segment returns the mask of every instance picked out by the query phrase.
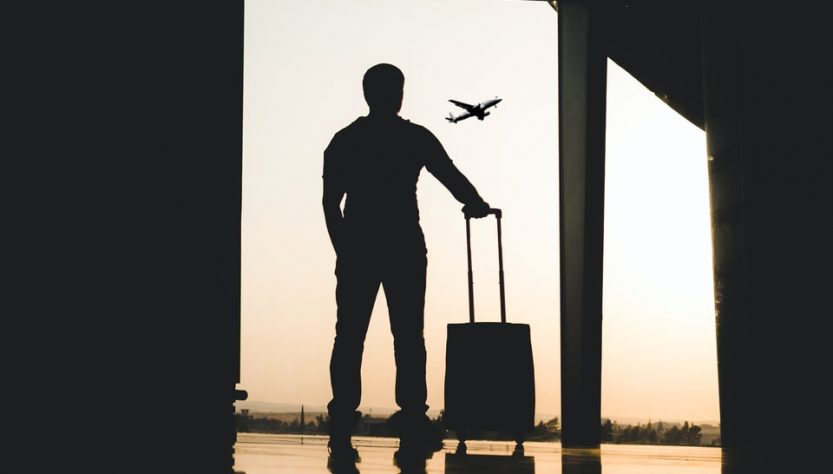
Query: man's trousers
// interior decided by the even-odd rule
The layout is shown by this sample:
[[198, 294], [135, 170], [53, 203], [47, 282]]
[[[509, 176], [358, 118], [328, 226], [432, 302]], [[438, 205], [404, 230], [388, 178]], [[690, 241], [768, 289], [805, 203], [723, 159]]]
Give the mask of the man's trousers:
[[333, 397], [328, 406], [331, 436], [348, 436], [360, 414], [357, 410], [361, 400], [361, 365], [365, 339], [372, 311], [380, 286], [384, 288], [394, 342], [394, 352], [396, 367], [395, 395], [397, 404], [406, 417], [424, 417], [427, 409], [426, 400], [427, 395], [425, 369], [426, 353], [423, 333], [424, 321], [424, 301], [426, 281], [426, 252], [423, 244], [406, 249], [366, 248], [340, 252], [336, 266], [337, 286], [336, 290], [337, 312], [336, 335], [331, 356], [330, 371]]

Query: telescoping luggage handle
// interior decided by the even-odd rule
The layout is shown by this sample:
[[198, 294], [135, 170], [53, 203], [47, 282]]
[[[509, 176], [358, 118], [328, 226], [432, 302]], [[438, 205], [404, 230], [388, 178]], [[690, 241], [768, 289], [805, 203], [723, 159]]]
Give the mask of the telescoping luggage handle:
[[[498, 248], [499, 272], [500, 308], [501, 322], [506, 323], [504, 276], [502, 252], [502, 237], [501, 224], [502, 212], [500, 209], [492, 208], [487, 213], [495, 215], [497, 224]], [[468, 261], [468, 284], [469, 306], [469, 318], [472, 324], [474, 321], [474, 307], [473, 282], [471, 243], [470, 216], [466, 216], [467, 255]]]

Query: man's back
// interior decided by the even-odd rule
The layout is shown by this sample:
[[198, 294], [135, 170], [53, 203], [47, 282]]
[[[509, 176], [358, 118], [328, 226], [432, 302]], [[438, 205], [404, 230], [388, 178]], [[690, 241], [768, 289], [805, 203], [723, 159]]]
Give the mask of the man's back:
[[416, 190], [417, 179], [424, 166], [456, 195], [472, 201], [479, 198], [471, 185], [454, 166], [437, 138], [427, 129], [396, 116], [382, 118], [361, 117], [336, 134], [325, 152], [324, 169], [325, 184], [347, 194], [344, 213], [345, 231], [353, 238], [360, 232], [365, 240], [374, 235], [385, 238], [421, 235]]
[[325, 154], [325, 179], [332, 177], [347, 194], [344, 215], [346, 225], [358, 225], [364, 228], [416, 225], [419, 219], [416, 196], [416, 184], [420, 171], [424, 165], [423, 160], [427, 130], [398, 117], [379, 119], [361, 117], [335, 135]]

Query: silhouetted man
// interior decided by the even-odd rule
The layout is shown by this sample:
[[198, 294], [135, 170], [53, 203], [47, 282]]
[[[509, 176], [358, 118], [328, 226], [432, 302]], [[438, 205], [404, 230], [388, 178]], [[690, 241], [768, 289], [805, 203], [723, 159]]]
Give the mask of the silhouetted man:
[[[440, 434], [432, 431], [426, 414], [425, 348], [423, 334], [426, 267], [426, 247], [419, 220], [416, 192], [417, 179], [424, 166], [464, 205], [463, 211], [471, 217], [484, 217], [490, 208], [474, 187], [454, 165], [436, 137], [425, 128], [398, 117], [403, 95], [404, 75], [391, 64], [379, 64], [366, 71], [362, 88], [371, 113], [357, 119], [335, 135], [324, 153], [323, 204], [328, 232], [337, 255], [336, 276], [337, 324], [330, 368], [333, 397], [328, 406], [331, 455], [358, 458], [350, 440], [352, 430], [361, 413], [357, 411], [361, 396], [361, 365], [364, 342], [372, 310], [380, 285], [384, 286], [393, 336], [396, 367], [395, 397], [400, 410], [395, 416], [401, 442], [399, 451], [430, 452], [442, 448]], [[346, 193], [344, 213], [339, 206]]]

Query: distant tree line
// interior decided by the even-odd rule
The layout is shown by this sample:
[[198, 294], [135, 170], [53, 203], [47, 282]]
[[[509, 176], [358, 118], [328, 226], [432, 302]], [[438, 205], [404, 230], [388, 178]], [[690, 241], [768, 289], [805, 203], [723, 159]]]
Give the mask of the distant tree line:
[[702, 428], [686, 421], [680, 426], [673, 424], [669, 427], [661, 421], [655, 424], [649, 422], [645, 425], [640, 424], [634, 425], [621, 425], [615, 424], [609, 419], [604, 419], [601, 425], [601, 439], [603, 443], [626, 444], [676, 445], [693, 446], [698, 446], [702, 444]]
[[[329, 417], [325, 415], [316, 415], [313, 420], [306, 423], [301, 422], [299, 418], [295, 418], [288, 423], [265, 414], [259, 415], [245, 412], [235, 414], [236, 427], [238, 432], [282, 434], [309, 434], [324, 435], [328, 434], [327, 424]], [[390, 437], [396, 436], [387, 418], [373, 417], [366, 414], [359, 419], [355, 431], [355, 435]], [[442, 420], [441, 416], [431, 420], [432, 424], [442, 427]]]
[[560, 440], [561, 434], [561, 430], [558, 417], [555, 417], [547, 421], [541, 421], [534, 427], [532, 432], [527, 436], [527, 440], [534, 441], [553, 441]]
[[[324, 415], [316, 415], [314, 420], [303, 424], [298, 417], [289, 422], [265, 415], [251, 414], [247, 412], [235, 414], [237, 432], [284, 434], [313, 434], [326, 435], [328, 416]], [[386, 418], [373, 417], [369, 415], [364, 415], [357, 424], [355, 434], [365, 436], [395, 437], [396, 435]], [[527, 437], [528, 440], [541, 441], [551, 441], [560, 439], [560, 432], [559, 417], [539, 422]], [[468, 439], [510, 440], [513, 439], [509, 433], [489, 430], [469, 431]], [[442, 412], [430, 421], [439, 430], [445, 432], [447, 438], [455, 438], [454, 432], [446, 430]]]
[[[555, 441], [560, 439], [560, 431], [559, 418], [556, 417], [547, 421], [540, 421], [536, 424], [531, 432], [526, 435], [525, 439], [531, 441]], [[515, 437], [510, 433], [506, 431], [482, 429], [467, 431], [467, 439], [476, 440], [513, 441]], [[452, 430], [446, 433], [447, 438], [457, 438]]]
[[[698, 446], [702, 444], [702, 428], [687, 421], [680, 426], [663, 422], [632, 425], [617, 424], [608, 419], [603, 419], [600, 428], [602, 443], [627, 444], [672, 445]], [[298, 417], [289, 422], [273, 418], [245, 412], [235, 414], [236, 424], [238, 432], [285, 434], [305, 434], [326, 435], [328, 416], [317, 414], [312, 421], [302, 423]], [[356, 435], [392, 437], [396, 436], [385, 418], [373, 417], [365, 414], [360, 420], [356, 429]], [[525, 438], [530, 441], [560, 441], [561, 429], [558, 416], [546, 421], [540, 421]], [[468, 433], [468, 439], [512, 440], [511, 434], [502, 432], [481, 430]], [[443, 412], [430, 422], [444, 431]], [[446, 438], [453, 438], [455, 433], [446, 431]], [[711, 445], [719, 445], [719, 441]]]
[[327, 434], [326, 416], [318, 415], [313, 420], [302, 424], [297, 417], [288, 423], [277, 419], [266, 416], [258, 416], [247, 413], [236, 413], [235, 416], [236, 427], [238, 432], [283, 434]]

